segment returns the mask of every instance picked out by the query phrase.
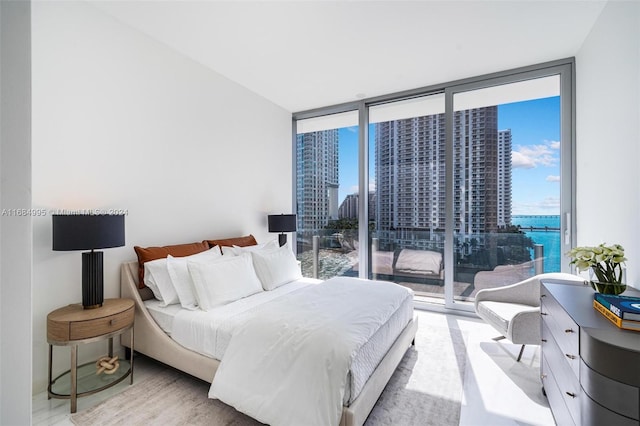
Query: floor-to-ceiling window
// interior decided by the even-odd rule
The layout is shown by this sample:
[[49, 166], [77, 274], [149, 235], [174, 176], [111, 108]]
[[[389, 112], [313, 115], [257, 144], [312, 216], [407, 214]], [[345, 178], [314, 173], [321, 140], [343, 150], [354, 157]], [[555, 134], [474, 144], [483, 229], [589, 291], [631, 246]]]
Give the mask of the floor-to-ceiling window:
[[561, 268], [560, 219], [560, 74], [468, 90], [467, 86], [453, 92], [453, 175], [454, 276], [453, 295], [458, 300], [470, 299], [481, 289], [511, 284], [542, 272], [559, 272]]
[[[391, 280], [414, 289], [419, 296], [443, 297], [450, 308], [458, 302], [471, 301], [478, 289], [509, 284], [536, 273], [568, 270], [563, 253], [572, 245], [573, 127], [572, 61], [568, 60], [367, 100], [351, 105], [350, 122], [315, 129], [307, 124], [319, 119], [334, 123], [340, 114], [323, 115], [323, 110], [293, 115], [296, 125], [296, 198], [298, 218], [298, 255], [308, 276], [354, 275]], [[334, 150], [337, 165], [327, 170], [326, 150]], [[340, 175], [353, 177], [348, 185]], [[325, 206], [337, 205], [339, 213]], [[336, 169], [339, 176], [328, 179]], [[366, 212], [357, 211], [365, 205]]]
[[295, 191], [297, 222], [296, 242], [297, 252], [305, 276], [325, 279], [341, 275], [358, 275], [358, 208], [359, 181], [358, 176], [358, 119], [357, 112], [344, 112], [310, 119], [297, 121], [295, 139], [296, 185]]
[[444, 92], [373, 105], [369, 109], [369, 154], [373, 161], [368, 173], [375, 186], [371, 236], [370, 278], [389, 279], [409, 287], [422, 294], [434, 293], [441, 294], [444, 283], [444, 247], [446, 211], [445, 207], [445, 122], [444, 118], [445, 104]]

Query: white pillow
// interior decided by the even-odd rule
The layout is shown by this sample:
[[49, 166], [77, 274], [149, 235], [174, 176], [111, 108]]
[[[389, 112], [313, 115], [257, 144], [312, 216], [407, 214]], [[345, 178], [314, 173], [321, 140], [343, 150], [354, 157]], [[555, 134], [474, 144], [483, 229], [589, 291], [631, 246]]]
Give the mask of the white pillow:
[[183, 257], [174, 257], [169, 255], [167, 259], [167, 268], [173, 286], [179, 299], [179, 302], [183, 308], [193, 310], [197, 309], [197, 299], [195, 293], [194, 285], [187, 266], [188, 260], [196, 260], [204, 262], [209, 262], [222, 258], [222, 255], [216, 246], [206, 251]]
[[151, 289], [156, 299], [162, 302], [161, 306], [165, 307], [172, 304], [180, 303], [179, 299], [170, 277], [167, 267], [167, 258], [155, 259], [157, 260], [149, 261], [144, 263], [144, 284]]
[[223, 247], [221, 252], [225, 255], [230, 254], [239, 255], [243, 253], [247, 253], [259, 251], [268, 251], [276, 249], [279, 247], [278, 241], [274, 239], [266, 243], [256, 245], [246, 246], [242, 247], [234, 245], [233, 247]]
[[257, 251], [251, 252], [251, 254], [256, 272], [262, 284], [263, 290], [272, 290], [286, 283], [302, 278], [302, 274], [295, 256], [287, 246], [283, 246], [271, 251]]
[[222, 255], [232, 256], [236, 256], [236, 252], [232, 246], [220, 246], [220, 249], [222, 253]]
[[262, 291], [261, 283], [255, 273], [250, 253], [245, 253], [238, 256], [225, 256], [214, 262], [203, 263], [198, 260], [190, 260], [186, 263], [193, 281], [200, 309], [207, 311], [214, 307], [226, 304]]

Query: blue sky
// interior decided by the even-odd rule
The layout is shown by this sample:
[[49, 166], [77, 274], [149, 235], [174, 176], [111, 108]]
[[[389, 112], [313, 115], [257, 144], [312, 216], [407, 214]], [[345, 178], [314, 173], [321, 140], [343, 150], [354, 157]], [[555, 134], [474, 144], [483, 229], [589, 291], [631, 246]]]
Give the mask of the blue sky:
[[[498, 130], [512, 129], [512, 214], [517, 215], [559, 215], [560, 125], [560, 97], [547, 98], [501, 105], [498, 108]], [[358, 177], [358, 136], [357, 127], [339, 129], [339, 198], [340, 202], [349, 194], [357, 191]], [[370, 152], [370, 170], [371, 182], [374, 182], [374, 153]], [[374, 126], [370, 125], [370, 137], [373, 141]]]

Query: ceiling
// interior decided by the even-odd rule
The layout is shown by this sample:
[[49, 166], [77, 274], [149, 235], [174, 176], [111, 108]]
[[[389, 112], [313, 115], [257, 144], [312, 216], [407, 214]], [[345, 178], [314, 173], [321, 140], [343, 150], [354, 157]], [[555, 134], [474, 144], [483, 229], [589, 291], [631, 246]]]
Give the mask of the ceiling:
[[196, 1], [183, 0], [163, 1], [96, 1], [92, 4], [124, 23], [146, 34], [288, 110], [294, 112], [356, 100], [573, 56], [577, 53], [607, 1], [554, 0], [450, 1]]

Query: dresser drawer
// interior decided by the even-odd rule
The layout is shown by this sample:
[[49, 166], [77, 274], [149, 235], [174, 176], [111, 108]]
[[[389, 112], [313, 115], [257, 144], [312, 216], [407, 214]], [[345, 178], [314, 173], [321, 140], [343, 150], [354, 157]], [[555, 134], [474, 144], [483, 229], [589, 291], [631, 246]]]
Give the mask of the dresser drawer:
[[[560, 396], [563, 400], [575, 424], [581, 424], [580, 413], [580, 395], [582, 391], [578, 377], [574, 376], [573, 365], [568, 365], [565, 360], [566, 356], [562, 352], [553, 336], [543, 321], [542, 330], [542, 352], [546, 361], [549, 369], [544, 373], [553, 375], [559, 389]], [[571, 360], [571, 363], [575, 363], [579, 369], [580, 359]]]
[[548, 327], [548, 331], [552, 334], [566, 361], [573, 371], [576, 379], [579, 379], [579, 327], [560, 305], [551, 297], [543, 297], [541, 300], [541, 309], [542, 323]]
[[100, 336], [120, 330], [127, 327], [133, 323], [134, 317], [134, 309], [132, 306], [131, 308], [120, 313], [91, 320], [76, 322], [71, 322], [69, 325], [69, 340], [80, 340]]
[[543, 387], [548, 399], [555, 421], [558, 426], [572, 426], [576, 424], [573, 419], [561, 395], [561, 392], [557, 382], [549, 366], [544, 353], [543, 354], [541, 362], [542, 379]]

